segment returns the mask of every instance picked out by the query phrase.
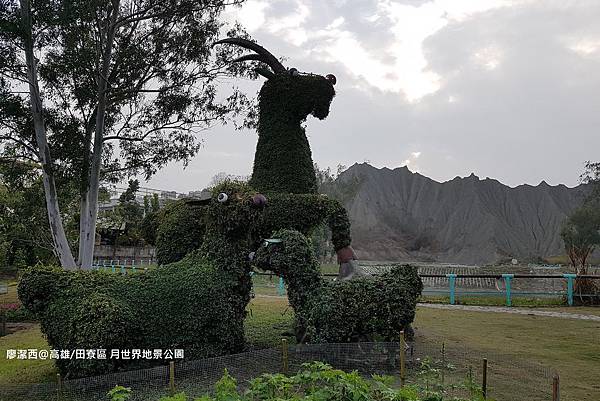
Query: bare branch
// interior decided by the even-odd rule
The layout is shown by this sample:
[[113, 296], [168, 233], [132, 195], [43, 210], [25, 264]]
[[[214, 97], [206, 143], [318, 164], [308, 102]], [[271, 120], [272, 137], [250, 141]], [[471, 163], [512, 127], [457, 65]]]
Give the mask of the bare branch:
[[15, 142], [19, 144], [28, 150], [32, 153], [37, 155], [37, 151], [32, 147], [22, 140], [20, 139], [9, 136], [0, 136], [0, 140], [9, 140]]

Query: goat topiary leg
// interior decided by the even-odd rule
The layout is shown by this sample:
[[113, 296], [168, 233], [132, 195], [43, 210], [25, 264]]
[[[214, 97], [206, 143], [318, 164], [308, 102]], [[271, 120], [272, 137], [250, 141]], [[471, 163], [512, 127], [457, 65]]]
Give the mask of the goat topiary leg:
[[308, 238], [298, 231], [283, 229], [273, 233], [272, 238], [279, 241], [267, 241], [254, 253], [253, 264], [260, 269], [272, 272], [282, 277], [286, 283], [289, 302], [294, 310], [296, 318], [295, 327], [297, 340], [301, 342], [305, 338], [306, 326], [306, 319], [311, 303], [311, 299], [317, 298], [324, 284], [320, 271], [320, 267], [316, 259]]
[[350, 279], [354, 277], [363, 275], [362, 271], [357, 261], [358, 259], [351, 245], [351, 240], [350, 229], [351, 225], [347, 211], [338, 201], [330, 200], [329, 209], [328, 224], [332, 233], [332, 241], [337, 254], [337, 260], [340, 265], [338, 278], [342, 280]]

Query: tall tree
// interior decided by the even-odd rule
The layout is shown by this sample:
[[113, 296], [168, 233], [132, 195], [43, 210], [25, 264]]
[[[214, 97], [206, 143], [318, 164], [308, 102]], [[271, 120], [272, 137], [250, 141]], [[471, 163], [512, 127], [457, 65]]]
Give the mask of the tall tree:
[[32, 163], [17, 162], [13, 161], [8, 162], [0, 161], [0, 269], [7, 267], [19, 267], [24, 264], [29, 265], [41, 262], [45, 263], [54, 262], [52, 240], [47, 222], [47, 216], [41, 178], [36, 165]]
[[589, 184], [591, 186], [591, 190], [585, 202], [586, 204], [591, 205], [595, 205], [596, 207], [600, 207], [600, 162], [596, 162], [586, 161], [585, 164], [585, 168], [584, 172], [580, 177], [580, 181], [585, 184]]
[[[97, 204], [101, 180], [111, 182], [142, 173], [147, 179], [169, 161], [188, 161], [199, 150], [200, 142], [196, 134], [216, 123], [224, 123], [246, 110], [251, 103], [235, 88], [227, 97], [217, 91], [219, 78], [233, 75], [253, 75], [249, 66], [230, 62], [242, 49], [221, 48], [216, 54], [210, 48], [223, 28], [221, 15], [226, 6], [240, 4], [243, 0], [0, 0], [0, 110], [0, 157], [35, 160], [41, 164], [46, 204], [55, 253], [64, 268], [91, 268], [98, 210]], [[79, 187], [80, 208], [78, 257], [76, 262], [65, 232], [56, 183], [58, 175], [69, 176]], [[228, 34], [240, 36], [240, 28], [235, 26]]]
[[561, 231], [561, 236], [564, 242], [567, 254], [577, 274], [587, 274], [587, 260], [594, 250], [596, 246], [600, 245], [600, 209], [590, 206], [582, 206], [573, 212], [564, 225]]

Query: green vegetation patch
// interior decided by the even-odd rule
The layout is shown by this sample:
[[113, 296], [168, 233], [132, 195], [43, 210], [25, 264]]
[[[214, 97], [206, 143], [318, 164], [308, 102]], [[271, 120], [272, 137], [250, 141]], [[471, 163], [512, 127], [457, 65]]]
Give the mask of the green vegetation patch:
[[[19, 285], [19, 296], [25, 307], [39, 318], [42, 330], [52, 348], [65, 350], [86, 349], [107, 349], [110, 356], [110, 349], [184, 349], [186, 358], [192, 359], [238, 352], [244, 349], [243, 319], [245, 314], [242, 296], [236, 293], [237, 277], [217, 269], [208, 261], [195, 254], [191, 254], [180, 262], [160, 267], [144, 273], [124, 275], [92, 271], [69, 272], [59, 269], [38, 267], [26, 270]], [[59, 359], [57, 364], [62, 373], [69, 377], [89, 376], [126, 368], [130, 369], [147, 362], [128, 361], [117, 359], [100, 360], [96, 359], [70, 360]]]

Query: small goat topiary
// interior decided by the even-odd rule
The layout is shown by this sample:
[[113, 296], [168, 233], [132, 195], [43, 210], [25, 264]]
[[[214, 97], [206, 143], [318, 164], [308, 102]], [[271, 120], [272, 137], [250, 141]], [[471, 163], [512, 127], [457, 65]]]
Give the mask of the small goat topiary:
[[407, 329], [414, 319], [417, 300], [422, 290], [422, 283], [414, 267], [407, 265], [395, 265], [387, 272], [378, 276], [362, 277], [351, 280], [330, 282], [322, 278], [319, 265], [315, 258], [308, 239], [296, 230], [279, 230], [272, 235], [281, 242], [267, 242], [256, 252], [254, 264], [262, 269], [270, 271], [283, 277], [287, 285], [289, 301], [295, 313], [296, 321], [296, 336], [298, 341], [323, 342], [345, 342], [382, 340], [396, 341], [401, 330]]

